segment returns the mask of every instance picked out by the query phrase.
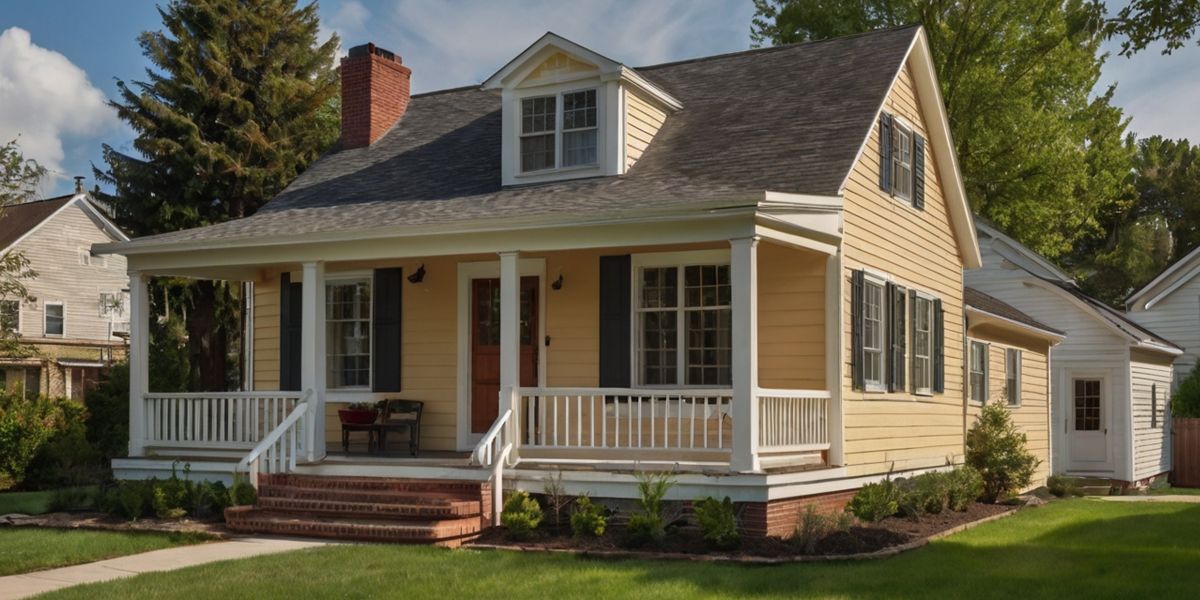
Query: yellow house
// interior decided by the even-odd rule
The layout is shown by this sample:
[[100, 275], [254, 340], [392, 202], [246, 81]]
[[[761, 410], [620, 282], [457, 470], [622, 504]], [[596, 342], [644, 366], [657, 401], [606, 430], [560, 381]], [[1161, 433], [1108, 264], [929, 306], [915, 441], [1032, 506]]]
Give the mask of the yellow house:
[[[161, 474], [178, 457], [190, 457], [193, 473], [214, 477], [250, 470], [266, 503], [231, 519], [234, 527], [279, 532], [316, 532], [276, 513], [305, 508], [287, 488], [412, 490], [424, 485], [471, 495], [473, 523], [453, 529], [396, 530], [394, 538], [440, 540], [473, 534], [494, 515], [503, 489], [541, 490], [546, 476], [561, 471], [568, 492], [615, 499], [636, 497], [636, 470], [673, 470], [675, 499], [728, 495], [742, 506], [743, 527], [753, 533], [790, 534], [801, 505], [843, 503], [861, 484], [961, 463], [967, 422], [963, 270], [980, 266], [980, 255], [924, 31], [912, 27], [633, 69], [549, 32], [479, 86], [409, 96], [409, 70], [396, 55], [370, 44], [353, 48], [342, 62], [342, 139], [338, 150], [319, 161], [258, 213], [242, 220], [101, 247], [128, 257], [133, 294], [130, 458], [113, 463], [122, 478]], [[252, 391], [162, 395], [146, 388], [146, 281], [162, 275], [244, 281], [253, 283]], [[418, 449], [400, 432], [380, 451], [369, 426], [342, 425], [349, 404], [395, 399], [421, 401]], [[367, 536], [348, 521], [322, 535]], [[345, 515], [357, 514], [351, 499], [340, 497]]]

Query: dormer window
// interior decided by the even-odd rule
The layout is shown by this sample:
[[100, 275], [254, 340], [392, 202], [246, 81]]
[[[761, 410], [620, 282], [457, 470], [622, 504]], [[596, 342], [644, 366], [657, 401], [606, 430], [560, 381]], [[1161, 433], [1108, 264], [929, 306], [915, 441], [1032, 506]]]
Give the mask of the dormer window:
[[[565, 167], [597, 165], [597, 102], [595, 89], [563, 93], [555, 96], [542, 96], [523, 99], [520, 143], [521, 171], [528, 172]], [[561, 122], [561, 145], [558, 141]], [[561, 146], [561, 156], [556, 152]]]

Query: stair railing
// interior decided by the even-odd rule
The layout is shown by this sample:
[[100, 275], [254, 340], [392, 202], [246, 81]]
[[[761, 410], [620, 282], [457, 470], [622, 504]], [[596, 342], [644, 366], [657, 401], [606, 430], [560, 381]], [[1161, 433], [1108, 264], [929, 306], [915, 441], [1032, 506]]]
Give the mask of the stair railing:
[[503, 471], [513, 450], [513, 443], [509, 438], [510, 434], [508, 425], [512, 417], [513, 412], [511, 408], [505, 410], [495, 421], [476, 446], [471, 456], [471, 464], [492, 469], [493, 523], [499, 523], [503, 505]]
[[236, 472], [248, 472], [250, 484], [257, 490], [260, 472], [275, 473], [288, 472], [295, 469], [299, 452], [303, 449], [303, 435], [305, 428], [309, 426], [306, 419], [309, 400], [312, 394], [312, 389], [305, 391], [304, 395], [287, 416], [270, 432], [241, 460], [236, 468]]

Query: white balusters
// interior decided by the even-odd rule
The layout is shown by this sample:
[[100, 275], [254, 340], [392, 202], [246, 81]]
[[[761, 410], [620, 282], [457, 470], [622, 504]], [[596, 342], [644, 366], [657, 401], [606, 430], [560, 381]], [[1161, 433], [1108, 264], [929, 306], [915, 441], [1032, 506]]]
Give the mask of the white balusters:
[[278, 426], [300, 401], [300, 392], [229, 392], [225, 393], [152, 393], [144, 395], [145, 416], [143, 436], [145, 446], [234, 449], [251, 449], [266, 435]]

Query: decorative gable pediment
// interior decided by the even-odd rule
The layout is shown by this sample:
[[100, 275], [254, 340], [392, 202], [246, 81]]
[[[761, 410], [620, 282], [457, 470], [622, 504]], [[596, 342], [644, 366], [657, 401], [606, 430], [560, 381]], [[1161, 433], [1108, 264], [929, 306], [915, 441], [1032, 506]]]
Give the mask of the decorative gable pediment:
[[620, 175], [633, 165], [650, 144], [654, 135], [671, 112], [682, 108], [680, 103], [663, 90], [624, 65], [552, 33], [547, 33], [482, 84], [483, 89], [500, 89], [502, 98], [502, 184], [511, 185], [608, 175]]

